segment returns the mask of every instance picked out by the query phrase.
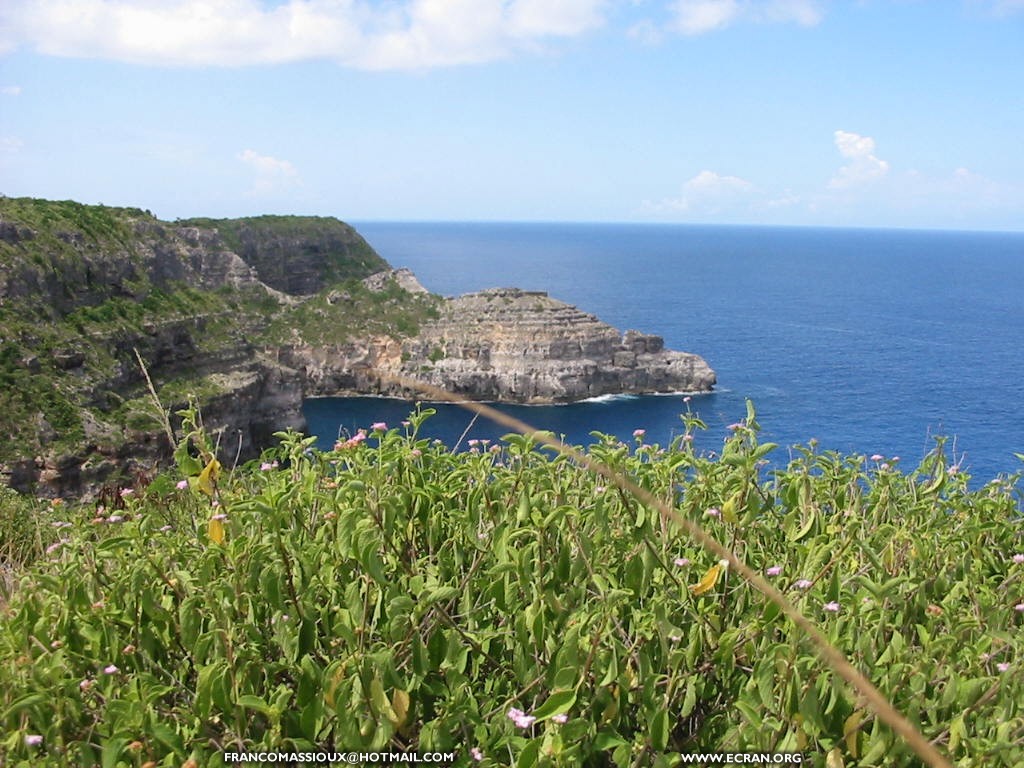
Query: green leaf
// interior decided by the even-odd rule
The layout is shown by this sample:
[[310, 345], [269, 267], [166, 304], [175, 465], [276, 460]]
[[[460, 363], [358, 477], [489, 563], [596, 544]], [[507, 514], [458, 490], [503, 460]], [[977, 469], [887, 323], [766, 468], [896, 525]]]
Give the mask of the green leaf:
[[257, 711], [264, 715], [271, 716], [272, 709], [270, 705], [260, 697], [253, 695], [247, 694], [239, 697], [236, 703], [240, 707]]
[[553, 692], [542, 705], [539, 706], [532, 714], [538, 721], [547, 719], [555, 715], [562, 714], [568, 712], [576, 702], [577, 695], [575, 690], [564, 690]]
[[622, 745], [628, 745], [628, 742], [623, 737], [613, 730], [605, 730], [598, 732], [594, 740], [594, 746], [597, 751], [606, 751]]
[[184, 747], [182, 739], [179, 733], [165, 723], [156, 723], [151, 727], [150, 731], [155, 739], [170, 749], [177, 757], [184, 757]]
[[516, 764], [517, 768], [532, 768], [537, 764], [540, 750], [542, 743], [542, 738], [537, 738], [530, 741], [524, 748], [520, 754]]
[[669, 714], [667, 709], [661, 708], [654, 716], [651, 721], [650, 730], [650, 739], [651, 747], [657, 751], [664, 751], [667, 747], [670, 728]]
[[102, 768], [115, 768], [122, 753], [127, 745], [130, 741], [126, 738], [110, 738], [103, 745], [101, 753], [101, 762]]
[[46, 702], [51, 698], [46, 695], [39, 693], [27, 694], [16, 699], [13, 703], [5, 712], [2, 719], [7, 722], [14, 715], [24, 710]]

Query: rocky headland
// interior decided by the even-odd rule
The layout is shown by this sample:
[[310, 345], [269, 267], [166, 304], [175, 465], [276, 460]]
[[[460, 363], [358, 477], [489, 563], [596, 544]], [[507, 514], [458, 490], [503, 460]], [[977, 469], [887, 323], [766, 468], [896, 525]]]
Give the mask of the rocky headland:
[[141, 210], [0, 197], [0, 421], [9, 439], [0, 450], [0, 481], [21, 491], [50, 496], [90, 496], [106, 484], [127, 482], [166, 459], [170, 450], [135, 352], [141, 357], [171, 418], [192, 399], [199, 404], [207, 427], [220, 431], [220, 447], [226, 459], [248, 458], [272, 442], [273, 431], [305, 427], [300, 406], [309, 397], [358, 394], [419, 396], [396, 383], [396, 377], [441, 387], [471, 399], [531, 403], [563, 403], [606, 394], [709, 390], [716, 380], [712, 369], [697, 355], [666, 350], [662, 338], [634, 331], [620, 332], [583, 311], [541, 293], [503, 287], [448, 299], [428, 293], [409, 270], [394, 270], [350, 227], [332, 218], [284, 217], [163, 222]]

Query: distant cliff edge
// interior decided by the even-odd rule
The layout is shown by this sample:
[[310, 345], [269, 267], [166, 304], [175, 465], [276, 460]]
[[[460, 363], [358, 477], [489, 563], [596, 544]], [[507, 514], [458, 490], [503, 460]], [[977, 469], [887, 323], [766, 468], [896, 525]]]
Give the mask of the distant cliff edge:
[[274, 430], [305, 427], [300, 406], [307, 397], [353, 394], [417, 395], [392, 383], [395, 375], [449, 389], [470, 399], [559, 404], [604, 394], [710, 390], [716, 375], [697, 355], [665, 350], [662, 338], [628, 330], [624, 334], [578, 309], [541, 293], [497, 288], [448, 300], [427, 292], [409, 270], [391, 268], [351, 227], [333, 218], [270, 216], [226, 220], [196, 219], [164, 223], [142, 210], [20, 198], [0, 198], [0, 424], [8, 438], [0, 449], [0, 483], [42, 495], [89, 497], [105, 484], [130, 482], [170, 455], [134, 351], [142, 356], [164, 406], [173, 413], [195, 397], [208, 428], [221, 430], [220, 447], [226, 458], [249, 458], [271, 442]]

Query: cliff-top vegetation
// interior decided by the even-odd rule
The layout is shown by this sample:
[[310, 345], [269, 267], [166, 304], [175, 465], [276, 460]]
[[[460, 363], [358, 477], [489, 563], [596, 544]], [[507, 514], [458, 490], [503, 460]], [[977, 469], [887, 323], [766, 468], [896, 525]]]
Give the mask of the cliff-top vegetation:
[[1024, 760], [1024, 569], [1020, 475], [1001, 477], [975, 491], [939, 444], [918, 468], [904, 474], [881, 457], [845, 456], [798, 446], [789, 462], [765, 477], [761, 464], [776, 447], [760, 443], [753, 409], [713, 456], [694, 453], [691, 437], [704, 426], [694, 413], [683, 414], [685, 433], [668, 446], [647, 445], [641, 428], [631, 445], [597, 433], [587, 453], [672, 507], [668, 516], [571, 460], [517, 434], [458, 453], [418, 435], [429, 410], [416, 411], [401, 425], [373, 424], [322, 453], [300, 434], [282, 433], [279, 446], [234, 472], [218, 467], [194, 412], [185, 412], [175, 471], [83, 507], [2, 498], [5, 530], [21, 531], [6, 547], [22, 565], [8, 590], [0, 636], [0, 729], [9, 765], [221, 765], [226, 751], [455, 751], [458, 766], [677, 766], [682, 752], [798, 753], [814, 766], [916, 766], [923, 762], [817, 654], [805, 635], [775, 604], [687, 536], [683, 522], [698, 523], [783, 594], [956, 766], [1020, 766]]
[[[147, 211], [25, 198], [0, 198], [0, 427], [8, 437], [0, 447], [0, 462], [47, 456], [59, 463], [66, 454], [108, 460], [139, 431], [155, 427], [147, 406], [147, 388], [134, 352], [138, 349], [167, 405], [182, 407], [190, 394], [211, 398], [220, 393], [218, 374], [253, 367], [262, 352], [280, 343], [339, 343], [368, 334], [410, 335], [433, 310], [435, 300], [428, 295], [412, 297], [394, 285], [378, 296], [359, 281], [389, 266], [349, 225], [332, 218], [276, 216], [216, 220], [160, 221]], [[331, 298], [344, 294], [349, 299], [334, 303]]]

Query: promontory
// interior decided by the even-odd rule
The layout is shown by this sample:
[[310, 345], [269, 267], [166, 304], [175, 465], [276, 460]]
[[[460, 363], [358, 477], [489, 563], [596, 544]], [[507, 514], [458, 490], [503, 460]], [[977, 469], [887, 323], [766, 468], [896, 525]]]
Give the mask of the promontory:
[[221, 430], [221, 450], [228, 456], [250, 457], [271, 443], [273, 431], [304, 427], [301, 406], [307, 397], [380, 393], [417, 399], [417, 391], [397, 385], [396, 378], [432, 384], [470, 399], [530, 403], [565, 403], [606, 394], [711, 390], [716, 375], [698, 355], [666, 350], [662, 338], [632, 330], [622, 333], [589, 314], [540, 292], [498, 287], [451, 299], [429, 293], [409, 270], [391, 268], [353, 228], [334, 218], [279, 216], [161, 221], [147, 211], [22, 198], [0, 198], [0, 424], [6, 439], [0, 446], [0, 482], [21, 491], [50, 496], [88, 496], [104, 485], [151, 469], [170, 454], [146, 376], [147, 372], [162, 406], [172, 415], [192, 399], [199, 404], [207, 428]]

